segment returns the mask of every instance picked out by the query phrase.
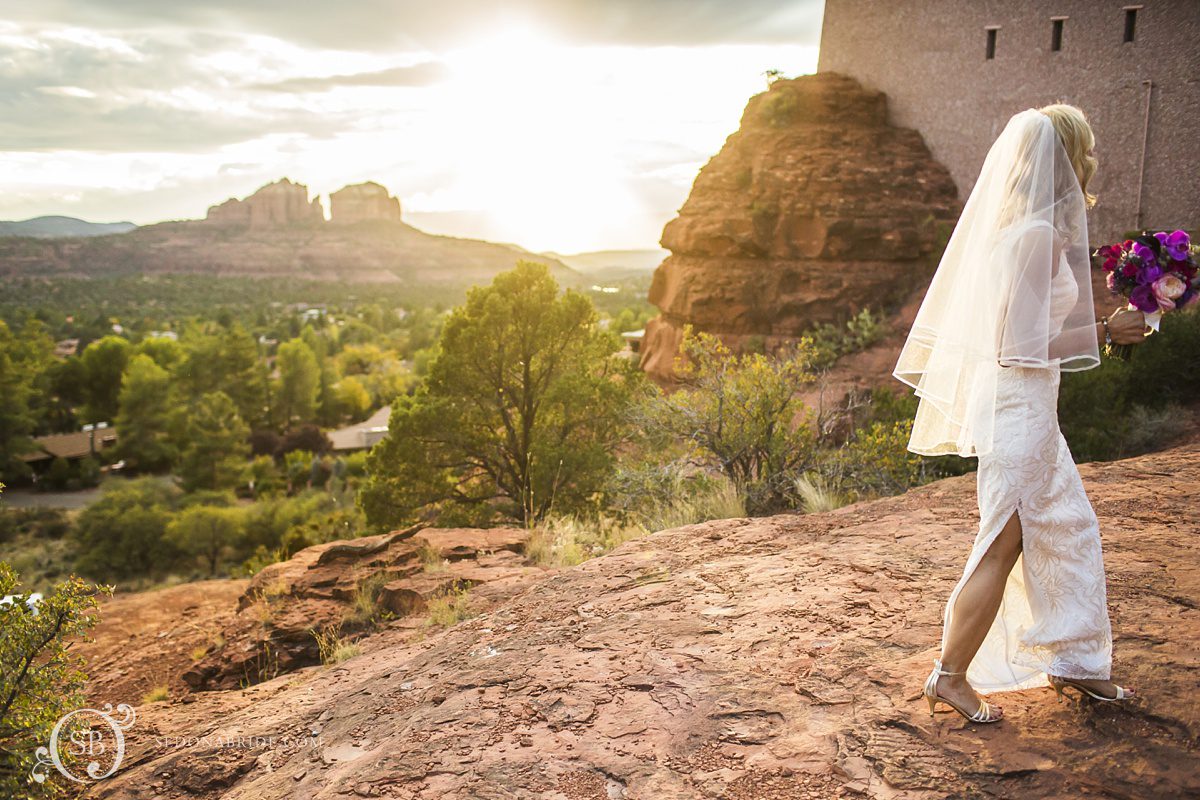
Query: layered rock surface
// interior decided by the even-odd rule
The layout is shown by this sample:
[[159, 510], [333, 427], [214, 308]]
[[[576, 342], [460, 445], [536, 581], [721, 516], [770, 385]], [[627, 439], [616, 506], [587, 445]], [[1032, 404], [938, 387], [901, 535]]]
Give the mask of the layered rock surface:
[[[353, 618], [354, 604], [363, 596], [380, 610], [401, 619], [394, 627], [419, 631], [425, 620], [403, 620], [426, 611], [431, 599], [454, 589], [474, 589], [473, 599], [487, 606], [523, 588], [546, 570], [527, 564], [523, 554], [530, 531], [516, 528], [472, 529], [423, 529], [417, 527], [305, 548], [289, 560], [269, 565], [254, 576], [237, 599], [237, 612], [226, 619], [214, 640], [220, 643], [183, 673], [183, 681], [193, 690], [227, 689], [253, 684], [303, 667], [321, 663], [320, 650], [313, 632], [332, 629], [348, 642], [370, 632], [370, 624]], [[432, 569], [426, 564], [436, 558]]]
[[[920, 687], [938, 653], [945, 600], [961, 573], [977, 527], [973, 475], [944, 480], [900, 496], [814, 515], [716, 521], [658, 533], [536, 582], [488, 613], [421, 640], [392, 628], [363, 641], [363, 654], [332, 668], [311, 667], [241, 690], [198, 693], [178, 702], [140, 706], [120, 772], [87, 788], [88, 797], [133, 798], [532, 798], [611, 800], [854, 798], [1176, 798], [1200, 795], [1200, 707], [1190, 701], [1200, 686], [1194, 642], [1200, 630], [1200, 546], [1192, 491], [1200, 477], [1200, 446], [1193, 442], [1163, 453], [1080, 468], [1101, 523], [1114, 645], [1114, 680], [1142, 690], [1134, 704], [1057, 703], [1049, 688], [990, 695], [1007, 713], [999, 725], [973, 725], [943, 706], [931, 720]], [[159, 737], [206, 737], [181, 747]]]
[[956, 188], [948, 171], [933, 158], [918, 131], [889, 125], [885, 94], [865, 89], [853, 79], [833, 72], [775, 81], [768, 90], [749, 99], [738, 129], [700, 171], [678, 216], [665, 226], [660, 243], [672, 253], [657, 267], [648, 299], [663, 312], [646, 327], [641, 366], [657, 379], [670, 380], [684, 325], [718, 334], [735, 350], [757, 337], [769, 348], [798, 336], [817, 323], [838, 321], [866, 307], [891, 307], [932, 274], [931, 259], [961, 211]]

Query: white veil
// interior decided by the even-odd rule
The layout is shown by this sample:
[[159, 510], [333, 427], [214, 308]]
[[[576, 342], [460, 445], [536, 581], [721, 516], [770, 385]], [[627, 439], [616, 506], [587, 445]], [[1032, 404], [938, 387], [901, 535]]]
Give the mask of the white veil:
[[913, 387], [920, 400], [908, 449], [919, 454], [977, 456], [992, 452], [997, 376], [1005, 367], [1033, 367], [1078, 371], [1100, 364], [1091, 287], [1085, 199], [1067, 153], [1049, 117], [1032, 107], [1013, 115], [988, 152], [979, 175], [952, 234], [892, 375]]

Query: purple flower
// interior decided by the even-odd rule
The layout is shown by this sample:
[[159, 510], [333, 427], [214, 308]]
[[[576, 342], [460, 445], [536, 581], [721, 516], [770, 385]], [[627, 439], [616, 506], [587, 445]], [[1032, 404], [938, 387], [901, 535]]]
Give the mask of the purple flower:
[[1140, 270], [1137, 277], [1137, 283], [1146, 285], [1151, 284], [1158, 280], [1163, 274], [1163, 269], [1155, 263], [1151, 262], [1144, 265]]
[[1155, 235], [1159, 240], [1168, 254], [1175, 260], [1186, 260], [1189, 254], [1190, 239], [1187, 233], [1182, 230], [1176, 230], [1170, 234], [1162, 233], [1156, 233]]
[[1140, 310], [1145, 313], [1151, 313], [1160, 309], [1151, 285], [1144, 284], [1138, 286], [1132, 290], [1129, 297], [1130, 303]]
[[1148, 246], [1139, 242], [1135, 242], [1132, 249], [1134, 254], [1144, 262], [1150, 264], [1155, 262], [1156, 258], [1155, 252]]

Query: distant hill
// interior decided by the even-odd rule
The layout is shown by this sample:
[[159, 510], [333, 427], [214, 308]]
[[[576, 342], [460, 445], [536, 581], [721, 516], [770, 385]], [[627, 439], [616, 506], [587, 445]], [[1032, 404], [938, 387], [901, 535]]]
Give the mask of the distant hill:
[[599, 273], [606, 277], [624, 277], [643, 272], [647, 273], [652, 272], [671, 252], [662, 248], [655, 249], [604, 250], [571, 254], [562, 254], [551, 251], [544, 251], [541, 255], [557, 259], [572, 268], [591, 277], [595, 273]]
[[38, 238], [73, 237], [86, 237], [122, 233], [135, 229], [137, 226], [130, 222], [95, 223], [76, 218], [64, 216], [43, 216], [21, 221], [0, 221], [0, 236], [14, 236]]
[[243, 200], [232, 199], [211, 208], [205, 220], [172, 221], [139, 227], [127, 232], [94, 237], [0, 238], [0, 279], [19, 277], [97, 277], [123, 275], [187, 273], [226, 277], [292, 277], [320, 281], [458, 288], [489, 282], [496, 274], [511, 269], [521, 258], [545, 263], [562, 286], [579, 286], [587, 283], [581, 275], [556, 258], [535, 254], [517, 246], [427, 233], [400, 221], [400, 206], [379, 184], [362, 184], [333, 193], [333, 220], [325, 221], [318, 201], [307, 199], [307, 188], [286, 179], [267, 185]]

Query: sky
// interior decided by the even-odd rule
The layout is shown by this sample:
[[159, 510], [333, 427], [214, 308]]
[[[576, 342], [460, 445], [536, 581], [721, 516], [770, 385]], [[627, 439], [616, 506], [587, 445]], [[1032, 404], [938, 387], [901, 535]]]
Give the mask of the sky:
[[376, 180], [401, 200], [402, 220], [428, 232], [515, 243], [530, 250], [570, 253], [604, 249], [656, 248], [663, 227], [684, 203], [697, 172], [735, 130], [748, 98], [764, 89], [769, 68], [789, 77], [815, 72], [823, 0], [344, 0], [338, 3], [306, 0], [37, 0], [0, 0], [0, 220], [59, 214], [101, 222], [203, 218], [208, 207], [283, 177], [306, 185], [328, 206], [327, 194], [349, 183]]

